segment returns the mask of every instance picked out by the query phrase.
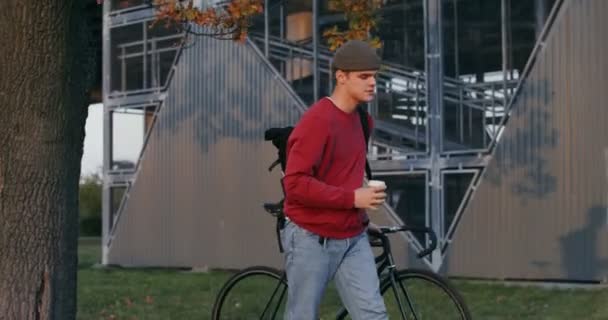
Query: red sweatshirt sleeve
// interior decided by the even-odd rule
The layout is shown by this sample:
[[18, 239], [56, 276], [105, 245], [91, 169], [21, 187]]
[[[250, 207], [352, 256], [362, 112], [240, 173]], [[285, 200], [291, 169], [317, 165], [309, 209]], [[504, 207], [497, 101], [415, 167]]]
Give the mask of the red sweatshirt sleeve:
[[286, 172], [283, 181], [284, 186], [287, 197], [303, 205], [314, 208], [345, 209], [354, 208], [354, 191], [349, 191], [343, 188], [326, 184], [315, 176], [323, 157], [323, 153], [329, 134], [329, 127], [326, 121], [317, 117], [305, 115], [290, 135], [288, 143], [288, 148]]

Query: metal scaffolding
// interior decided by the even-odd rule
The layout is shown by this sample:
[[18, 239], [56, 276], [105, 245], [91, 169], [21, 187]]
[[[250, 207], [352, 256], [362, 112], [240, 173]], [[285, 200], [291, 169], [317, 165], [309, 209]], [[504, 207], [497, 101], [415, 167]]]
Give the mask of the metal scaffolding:
[[[423, 70], [403, 63], [411, 60], [409, 54], [399, 63], [387, 61], [379, 73], [378, 84], [379, 99], [368, 108], [377, 121], [370, 156], [372, 166], [378, 175], [406, 179], [413, 174], [424, 176], [423, 192], [425, 196], [416, 214], [437, 233], [441, 244], [428, 262], [436, 271], [440, 267], [448, 244], [469, 198], [479, 180], [480, 172], [488, 163], [492, 148], [500, 138], [508, 112], [508, 106], [518, 80], [513, 77], [514, 71], [509, 9], [514, 0], [502, 0], [500, 7], [502, 70], [482, 70], [502, 73], [502, 80], [468, 82], [461, 67], [459, 10], [454, 0], [451, 21], [454, 37], [444, 37], [444, 0], [405, 0], [400, 3], [409, 10], [421, 10], [424, 30]], [[152, 32], [148, 24], [154, 15], [154, 9], [142, 1], [105, 1], [104, 6], [103, 46], [104, 157], [103, 162], [103, 264], [107, 263], [107, 251], [122, 208], [127, 200], [129, 187], [137, 176], [138, 164], [128, 169], [116, 167], [113, 155], [113, 113], [120, 109], [141, 110], [148, 129], [164, 99], [175, 65], [179, 60], [179, 46], [169, 45], [182, 38], [183, 34], [176, 32]], [[329, 21], [321, 15], [318, 0], [311, 1], [311, 39], [287, 40], [285, 29], [291, 27], [286, 20], [288, 1], [268, 1], [260, 27], [252, 29], [251, 37], [278, 72], [294, 89], [306, 103], [311, 103], [332, 90], [331, 54], [319, 38], [321, 24]], [[446, 181], [455, 174], [467, 178], [456, 181], [456, 192], [461, 199], [459, 205], [449, 205], [455, 212], [448, 212]], [[446, 76], [444, 41], [454, 41], [454, 77]], [[537, 21], [532, 21], [533, 30], [543, 23], [546, 1], [535, 0]], [[401, 39], [403, 48], [408, 47], [413, 36], [404, 23]], [[402, 221], [412, 218], [397, 210], [396, 203], [391, 214]], [[425, 240], [411, 237], [414, 247], [420, 247]], [[271, 35], [272, 23], [278, 20], [278, 31]], [[143, 157], [143, 149], [137, 162]]]

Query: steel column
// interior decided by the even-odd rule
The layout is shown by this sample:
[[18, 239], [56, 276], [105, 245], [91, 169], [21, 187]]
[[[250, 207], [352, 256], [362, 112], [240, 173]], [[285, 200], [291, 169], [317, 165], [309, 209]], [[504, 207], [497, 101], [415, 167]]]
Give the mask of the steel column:
[[104, 125], [103, 134], [103, 168], [102, 207], [102, 264], [107, 264], [108, 260], [108, 242], [110, 230], [111, 200], [111, 195], [110, 182], [105, 178], [110, 169], [112, 160], [112, 114], [109, 106], [106, 102], [110, 91], [111, 79], [111, 50], [110, 25], [109, 16], [111, 1], [105, 1], [103, 5], [102, 50], [102, 68], [103, 72], [102, 85], [102, 98], [104, 111], [103, 116]]
[[[426, 57], [425, 61], [427, 74], [428, 118], [428, 123], [430, 131], [430, 143], [429, 147], [431, 168], [429, 185], [430, 197], [430, 226], [437, 234], [439, 240], [443, 242], [443, 236], [440, 232], [443, 221], [442, 208], [442, 195], [440, 157], [443, 139], [442, 129], [443, 99], [443, 75], [442, 52], [442, 7], [441, 0], [426, 0], [424, 4], [425, 26], [425, 47]], [[437, 271], [441, 265], [441, 245], [432, 253], [432, 266]]]
[[265, 37], [264, 46], [264, 54], [267, 59], [269, 55], [269, 1], [264, 2], [264, 39]]
[[541, 34], [546, 20], [547, 6], [547, 0], [535, 0], [534, 5], [535, 3], [535, 24], [536, 38], [538, 38]]
[[502, 49], [502, 58], [503, 80], [503, 105], [506, 106], [508, 101], [507, 94], [508, 67], [508, 27], [507, 22], [508, 18], [507, 13], [508, 0], [501, 0], [501, 27]]

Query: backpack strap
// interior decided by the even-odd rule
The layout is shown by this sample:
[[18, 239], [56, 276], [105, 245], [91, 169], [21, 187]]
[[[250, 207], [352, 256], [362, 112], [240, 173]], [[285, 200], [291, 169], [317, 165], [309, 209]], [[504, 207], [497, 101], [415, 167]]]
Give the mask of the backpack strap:
[[360, 106], [359, 105], [356, 109], [360, 117], [361, 122], [365, 140], [366, 152], [366, 157], [365, 170], [368, 180], [372, 180], [372, 175], [371, 168], [367, 159], [367, 153], [369, 140], [370, 136], [369, 121], [367, 112]]

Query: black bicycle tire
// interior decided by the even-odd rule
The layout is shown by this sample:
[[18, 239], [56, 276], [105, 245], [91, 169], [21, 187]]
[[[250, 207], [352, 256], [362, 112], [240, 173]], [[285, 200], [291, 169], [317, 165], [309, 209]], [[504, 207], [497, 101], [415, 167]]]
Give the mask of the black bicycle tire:
[[240, 281], [248, 277], [262, 274], [274, 278], [278, 281], [281, 281], [282, 277], [282, 273], [276, 269], [270, 267], [262, 266], [252, 266], [254, 267], [249, 267], [240, 271], [227, 280], [218, 294], [214, 303], [212, 310], [212, 320], [220, 320], [221, 310], [223, 306], [225, 299], [232, 288]]
[[[421, 278], [431, 282], [441, 288], [450, 298], [457, 307], [465, 320], [471, 320], [472, 318], [469, 310], [464, 299], [457, 289], [456, 290], [448, 280], [441, 276], [431, 271], [419, 269], [405, 269], [396, 271], [395, 276], [395, 280], [399, 282], [403, 279], [412, 278]], [[390, 288], [391, 284], [389, 277], [384, 277], [380, 286], [382, 296]]]

